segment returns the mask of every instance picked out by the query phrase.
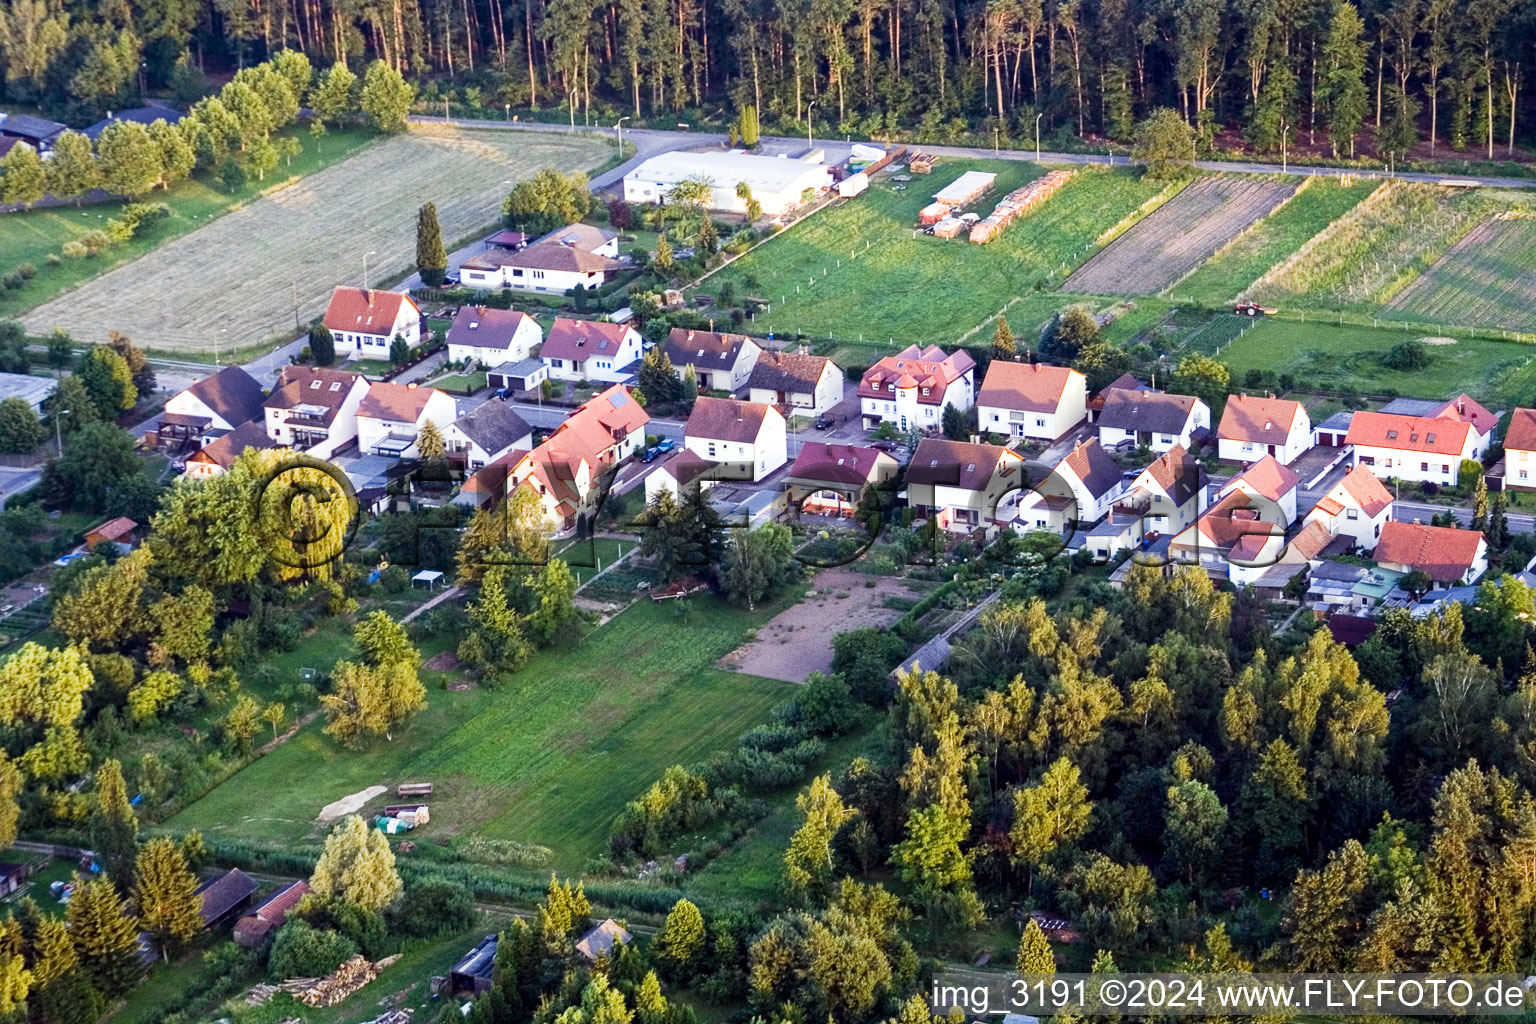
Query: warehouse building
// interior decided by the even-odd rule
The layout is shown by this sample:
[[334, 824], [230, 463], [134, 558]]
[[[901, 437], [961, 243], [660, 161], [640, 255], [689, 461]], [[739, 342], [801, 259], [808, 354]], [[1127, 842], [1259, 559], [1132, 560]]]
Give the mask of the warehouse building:
[[779, 216], [803, 204], [807, 197], [832, 186], [831, 172], [823, 163], [734, 152], [676, 152], [662, 154], [649, 159], [624, 176], [624, 198], [631, 203], [656, 203], [665, 197], [676, 184], [689, 178], [704, 177], [713, 183], [713, 195], [709, 209], [739, 213], [746, 212], [746, 201], [737, 194], [738, 184], [745, 182], [766, 216]]

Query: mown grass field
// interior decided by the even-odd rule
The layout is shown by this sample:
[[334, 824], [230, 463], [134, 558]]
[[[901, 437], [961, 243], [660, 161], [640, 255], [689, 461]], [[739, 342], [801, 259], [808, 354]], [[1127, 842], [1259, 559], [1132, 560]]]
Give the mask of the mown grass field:
[[1382, 184], [1373, 180], [1343, 185], [1333, 178], [1317, 177], [1311, 179], [1288, 202], [1234, 241], [1170, 289], [1171, 293], [1193, 302], [1218, 303], [1230, 301], [1272, 267], [1284, 260], [1309, 240], [1352, 209]]
[[151, 251], [261, 197], [262, 193], [287, 180], [298, 179], [343, 162], [380, 138], [364, 129], [336, 129], [317, 143], [304, 128], [291, 127], [278, 134], [298, 138], [303, 149], [290, 163], [283, 162], [263, 182], [254, 179], [233, 193], [207, 175], [183, 180], [167, 191], [152, 193], [146, 200], [167, 203], [171, 215], [126, 244], [109, 249], [97, 258], [65, 261], [56, 266], [47, 266], [47, 256], [59, 253], [65, 243], [93, 230], [104, 229], [107, 221], [118, 215], [125, 203], [117, 202], [40, 209], [0, 215], [0, 273], [7, 273], [23, 262], [35, 265], [39, 274], [23, 289], [0, 291], [0, 318], [12, 317]]
[[1422, 336], [1414, 331], [1331, 325], [1323, 322], [1264, 320], [1222, 350], [1218, 358], [1232, 369], [1235, 381], [1251, 368], [1294, 374], [1301, 385], [1323, 388], [1352, 388], [1376, 393], [1390, 388], [1405, 396], [1443, 398], [1464, 392], [1489, 405], [1529, 403], [1536, 387], [1536, 347], [1518, 343], [1462, 338], [1453, 346], [1429, 346], [1430, 362], [1423, 370], [1396, 371], [1382, 364], [1382, 357], [1397, 343]]
[[[211, 836], [297, 840], [321, 835], [313, 820], [323, 805], [367, 787], [409, 780], [435, 782], [432, 824], [421, 834], [426, 839], [471, 833], [550, 847], [556, 864], [573, 869], [603, 851], [613, 816], [674, 763], [690, 763], [728, 746], [795, 690], [795, 686], [715, 669], [714, 663], [777, 610], [777, 606], [746, 614], [705, 596], [681, 604], [641, 601], [569, 648], [541, 652], [499, 690], [448, 691], [429, 686], [429, 706], [393, 739], [362, 752], [348, 752], [323, 734], [318, 721], [193, 804], [169, 821], [172, 830], [199, 827]], [[344, 656], [349, 646], [321, 636], [317, 649], [286, 656], [289, 666]]]
[[1028, 162], [951, 160], [940, 163], [930, 177], [917, 176], [898, 193], [884, 174], [864, 195], [820, 212], [765, 244], [706, 281], [700, 289], [708, 294], [729, 280], [737, 295], [768, 299], [773, 309], [745, 329], [754, 334], [797, 332], [844, 341], [904, 345], [912, 343], [952, 343], [1010, 302], [1058, 281], [1091, 254], [1100, 235], [1137, 211], [1160, 188], [1127, 172], [1084, 168], [1038, 209], [1009, 226], [997, 240], [983, 246], [931, 237], [914, 230], [919, 210], [931, 201], [931, 195], [969, 169], [996, 172], [996, 187], [973, 208], [985, 215], [1005, 193], [1045, 173], [1045, 168]]
[[1477, 226], [1428, 271], [1396, 296], [1382, 314], [1390, 318], [1496, 327], [1525, 332], [1536, 331], [1536, 219], [1527, 217], [1492, 220]]
[[581, 136], [464, 130], [435, 126], [430, 130], [412, 130], [368, 147], [347, 160], [249, 204], [29, 312], [23, 321], [31, 333], [42, 333], [59, 323], [80, 341], [101, 342], [116, 328], [145, 348], [182, 353], [229, 353], [257, 345], [275, 334], [294, 330], [295, 310], [303, 321], [323, 311], [335, 283], [361, 283], [364, 253], [370, 252], [369, 279], [377, 287], [407, 269], [413, 261], [418, 207], [429, 200], [436, 203], [445, 240], [454, 240], [494, 223], [509, 185], [549, 166], [567, 171], [597, 167], [613, 154], [603, 142]]

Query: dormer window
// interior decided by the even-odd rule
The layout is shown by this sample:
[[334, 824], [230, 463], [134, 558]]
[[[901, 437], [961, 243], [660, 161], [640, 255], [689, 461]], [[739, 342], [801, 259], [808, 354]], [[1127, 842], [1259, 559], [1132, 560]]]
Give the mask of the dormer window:
[[316, 390], [320, 389], [323, 383], [318, 379], [314, 379], [311, 384], [311, 389]]
[[1432, 444], [1436, 442], [1436, 434], [1432, 432], [1427, 434], [1426, 435], [1426, 442]]
[[930, 395], [930, 389], [931, 388], [927, 387], [922, 388], [922, 393], [925, 397]]
[[341, 382], [337, 381], [332, 383], [330, 389], [331, 392], [338, 392], [341, 388]]
[[1398, 431], [1394, 430], [1387, 430], [1387, 438], [1390, 440], [1396, 440], [1398, 437]]
[[888, 391], [893, 392], [895, 391], [895, 386], [894, 382], [887, 385]]

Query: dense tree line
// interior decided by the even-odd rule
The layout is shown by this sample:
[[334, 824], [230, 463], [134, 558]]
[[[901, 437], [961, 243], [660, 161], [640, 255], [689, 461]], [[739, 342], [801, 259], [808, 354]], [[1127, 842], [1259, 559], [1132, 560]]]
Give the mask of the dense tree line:
[[334, 0], [285, 0], [257, 5], [204, 0], [81, 0], [69, 4], [8, 0], [0, 10], [7, 100], [102, 110], [145, 87], [200, 96], [203, 66], [239, 67], [292, 48], [319, 66], [376, 59], [406, 76], [441, 76], [468, 101], [488, 108], [574, 105], [605, 116], [742, 108], [740, 131], [754, 137], [759, 123], [782, 128], [810, 116], [850, 132], [880, 134], [917, 129], [930, 138], [993, 126], [1008, 137], [1029, 138], [1040, 114], [1046, 131], [1130, 140], [1133, 123], [1161, 106], [1175, 109], [1207, 139], [1222, 126], [1235, 126], [1260, 150], [1303, 141], [1348, 156], [1369, 138], [1381, 152], [1400, 153], [1416, 138], [1490, 155], [1517, 132], [1536, 27], [1530, 6], [1511, 0], [1112, 0], [681, 0], [398, 0], [365, 6]]

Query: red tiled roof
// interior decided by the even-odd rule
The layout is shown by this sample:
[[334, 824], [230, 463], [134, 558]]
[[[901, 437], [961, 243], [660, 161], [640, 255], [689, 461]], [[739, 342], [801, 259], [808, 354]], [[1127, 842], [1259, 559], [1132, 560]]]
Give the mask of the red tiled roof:
[[434, 388], [398, 384], [387, 382], [373, 382], [358, 408], [359, 418], [378, 419], [414, 423], [418, 420], [432, 397], [440, 393]]
[[1283, 536], [1283, 529], [1278, 525], [1261, 519], [1258, 510], [1252, 507], [1250, 494], [1234, 489], [1209, 508], [1197, 523], [1198, 532], [1212, 545], [1222, 550], [1233, 550], [1235, 555], [1239, 545], [1250, 562], [1269, 538]]
[[[860, 397], [890, 398], [889, 384], [905, 387], [925, 387], [931, 389], [928, 395], [918, 394], [917, 401], [921, 404], [939, 405], [948, 386], [974, 368], [974, 359], [963, 349], [947, 355], [938, 345], [923, 349], [913, 345], [893, 356], [887, 356], [864, 372], [858, 391]], [[910, 378], [911, 383], [902, 384], [902, 377]]]
[[1230, 490], [1239, 482], [1245, 483], [1255, 492], [1272, 501], [1278, 501], [1297, 486], [1300, 478], [1296, 473], [1280, 463], [1272, 456], [1266, 456], [1248, 467], [1227, 485]]
[[1479, 434], [1488, 434], [1497, 424], [1498, 416], [1464, 393], [1448, 401], [1432, 415], [1438, 418], [1454, 419], [1470, 423]]
[[1287, 554], [1293, 554], [1307, 561], [1314, 559], [1333, 541], [1333, 535], [1321, 522], [1313, 521], [1305, 526], [1289, 543]]
[[276, 443], [267, 434], [264, 424], [259, 421], [250, 421], [212, 441], [197, 452], [188, 457], [188, 461], [210, 462], [227, 470], [248, 447], [262, 450], [275, 447]]
[[994, 360], [989, 366], [976, 404], [1030, 412], [1056, 412], [1067, 388], [1075, 377], [1080, 383], [1084, 378], [1076, 371], [1067, 368], [1038, 363], [1033, 364]]
[[763, 403], [699, 396], [685, 426], [685, 436], [739, 443], [754, 443], [770, 413], [778, 415], [772, 407]]
[[540, 352], [541, 358], [548, 359], [560, 358], [581, 362], [592, 356], [616, 355], [628, 334], [634, 331], [631, 327], [604, 321], [580, 320], [557, 317]]
[[1158, 484], [1177, 506], [1181, 506], [1207, 484], [1207, 475], [1197, 460], [1181, 445], [1176, 444], [1142, 471]]
[[109, 541], [117, 541], [130, 534], [138, 526], [134, 520], [124, 517], [116, 517], [86, 532], [88, 536], [98, 536]]
[[869, 481], [882, 460], [888, 460], [893, 469], [896, 461], [885, 453], [873, 448], [811, 441], [805, 441], [787, 476], [808, 480], [860, 486]]
[[1505, 438], [1505, 448], [1529, 451], [1536, 450], [1536, 409], [1524, 408], [1515, 408]]
[[1472, 425], [1468, 422], [1450, 419], [1407, 416], [1360, 410], [1353, 416], [1346, 440], [1347, 444], [1386, 448], [1458, 458], [1465, 448]]
[[1351, 496], [1369, 518], [1374, 518], [1393, 503], [1393, 497], [1378, 477], [1365, 468], [1357, 466], [1340, 482], [1340, 486]]
[[828, 358], [793, 352], [764, 351], [759, 354], [748, 381], [749, 388], [791, 392], [813, 393], [832, 361]]
[[1255, 443], [1284, 444], [1297, 417], [1304, 412], [1300, 402], [1255, 396], [1237, 395], [1228, 398], [1218, 432], [1218, 438]]
[[289, 365], [281, 368], [278, 379], [263, 407], [270, 409], [291, 410], [303, 404], [324, 407], [323, 423], [329, 424], [346, 401], [357, 381], [363, 379], [361, 374], [328, 368]]
[[1083, 485], [1096, 499], [1112, 490], [1123, 478], [1121, 468], [1095, 438], [1075, 445], [1073, 450], [1061, 460], [1057, 468], [1066, 467]]
[[281, 924], [285, 919], [287, 914], [311, 889], [305, 881], [295, 881], [276, 892], [252, 911], [251, 916]]
[[372, 289], [367, 290], [345, 286], [336, 286], [323, 321], [329, 330], [387, 336], [391, 335], [403, 304], [409, 304], [410, 310], [415, 311], [415, 306], [408, 296], [402, 293]]
[[1480, 531], [1393, 521], [1384, 525], [1373, 556], [1377, 562], [1407, 566], [1411, 569], [1422, 569], [1436, 582], [1451, 583], [1459, 581], [1476, 560], [1479, 549], [1485, 541]]

